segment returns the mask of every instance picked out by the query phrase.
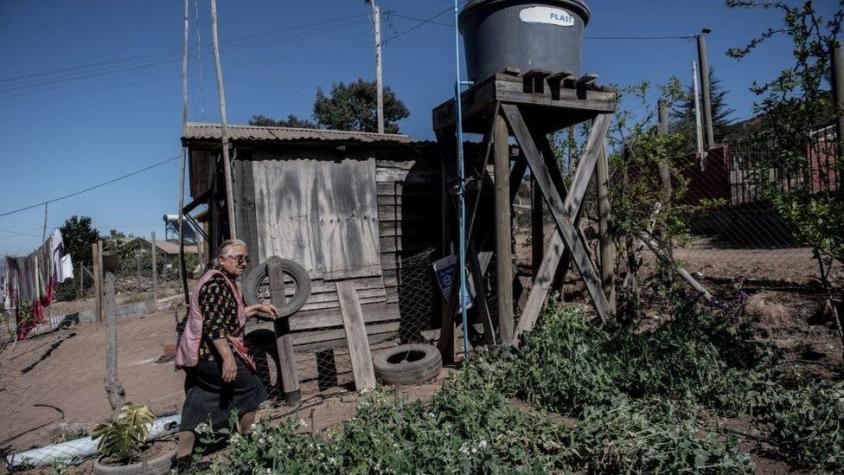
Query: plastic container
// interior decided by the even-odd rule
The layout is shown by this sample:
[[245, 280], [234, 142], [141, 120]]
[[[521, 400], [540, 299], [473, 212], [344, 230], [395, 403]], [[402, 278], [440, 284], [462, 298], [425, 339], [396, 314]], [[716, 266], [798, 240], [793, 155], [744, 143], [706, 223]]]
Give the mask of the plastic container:
[[555, 0], [533, 1], [507, 0], [472, 0], [459, 15], [459, 27], [464, 40], [468, 78], [473, 81], [480, 81], [509, 67], [515, 67], [524, 72], [534, 68], [553, 72], [568, 71], [574, 74], [581, 74], [583, 36], [585, 27], [589, 20], [590, 9], [584, 0]]

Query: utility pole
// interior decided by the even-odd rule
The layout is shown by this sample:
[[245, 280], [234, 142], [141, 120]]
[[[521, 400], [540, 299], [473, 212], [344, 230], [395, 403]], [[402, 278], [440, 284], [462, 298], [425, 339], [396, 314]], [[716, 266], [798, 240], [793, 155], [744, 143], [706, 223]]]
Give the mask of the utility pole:
[[836, 127], [838, 147], [838, 160], [844, 160], [844, 52], [842, 52], [842, 46], [840, 42], [834, 41], [831, 47], [832, 61], [833, 86], [836, 114]]
[[377, 100], [377, 133], [384, 134], [383, 93], [382, 70], [382, 54], [380, 16], [380, 7], [376, 5], [375, 0], [366, 0], [371, 6], [374, 26], [376, 63], [376, 78]]
[[232, 173], [228, 147], [229, 143], [226, 114], [226, 105], [222, 71], [219, 50], [217, 23], [217, 15], [216, 0], [211, 0], [212, 46], [216, 72], [218, 95], [220, 105], [221, 117], [221, 132], [222, 152], [225, 178], [227, 215], [229, 223], [229, 237], [233, 239], [237, 238], [234, 208]]
[[701, 32], [697, 35], [698, 57], [700, 68], [700, 76], [702, 89], [704, 125], [706, 129], [706, 151], [712, 149], [715, 145], [713, 123], [711, 103], [711, 95], [709, 75], [710, 68], [709, 67], [705, 40], [705, 36], [712, 31], [708, 28], [703, 28]]
[[704, 151], [703, 140], [703, 135], [701, 119], [700, 96], [700, 88], [697, 67], [697, 63], [693, 61], [692, 65], [693, 73], [694, 99], [696, 130], [696, 138], [698, 159], [700, 160], [701, 170], [703, 170]]

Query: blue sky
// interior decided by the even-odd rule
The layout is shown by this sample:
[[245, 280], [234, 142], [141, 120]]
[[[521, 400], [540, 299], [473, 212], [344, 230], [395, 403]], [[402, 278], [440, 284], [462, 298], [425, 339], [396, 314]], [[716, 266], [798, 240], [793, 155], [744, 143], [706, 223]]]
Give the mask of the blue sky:
[[[174, 0], [41, 0], [0, 0], [0, 134], [3, 146], [0, 152], [0, 214], [82, 189], [178, 155], [182, 113], [180, 66], [183, 26], [183, 2]], [[372, 28], [364, 1], [332, 0], [304, 2], [218, 0], [219, 26], [229, 123], [246, 123], [253, 114], [310, 116], [316, 88], [330, 89], [333, 82], [374, 77]], [[644, 80], [662, 84], [672, 74], [689, 84], [696, 50], [694, 40], [641, 41], [588, 39], [592, 37], [693, 35], [706, 25], [714, 30], [708, 40], [710, 61], [728, 94], [729, 105], [736, 110], [735, 119], [751, 117], [753, 97], [747, 90], [752, 81], [769, 79], [790, 60], [788, 43], [778, 39], [740, 63], [725, 56], [727, 47], [738, 46], [778, 20], [774, 12], [726, 9], [723, 0], [588, 0], [593, 11], [584, 48], [585, 71], [598, 73], [601, 83], [634, 84]], [[402, 131], [420, 139], [431, 139], [431, 109], [451, 96], [454, 78], [451, 12], [391, 40], [420, 22], [406, 17], [426, 19], [450, 8], [451, 0], [382, 0], [383, 20], [384, 80], [408, 106], [412, 115], [401, 123]], [[157, 168], [79, 196], [49, 204], [48, 232], [73, 214], [91, 216], [100, 232], [116, 229], [138, 235], [154, 231], [163, 236], [162, 215], [175, 212], [178, 186], [178, 159]], [[190, 91], [190, 121], [219, 121], [213, 63], [208, 50], [210, 43], [209, 0], [190, 0], [191, 18]], [[0, 218], [0, 254], [25, 254], [40, 242], [44, 207]], [[816, 2], [828, 15], [837, 2], [829, 0]]]

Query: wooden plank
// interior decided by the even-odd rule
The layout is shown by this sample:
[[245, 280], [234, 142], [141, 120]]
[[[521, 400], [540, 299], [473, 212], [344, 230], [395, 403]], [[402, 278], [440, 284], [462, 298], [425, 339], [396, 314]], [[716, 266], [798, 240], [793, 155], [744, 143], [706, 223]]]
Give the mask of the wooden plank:
[[[293, 334], [295, 345], [301, 345], [341, 339], [346, 339], [346, 334], [345, 329], [337, 329], [313, 331], [298, 333]], [[373, 335], [391, 332], [398, 332], [400, 324], [397, 320], [392, 322], [382, 323], [366, 325], [366, 331], [367, 335]]]
[[[564, 259], [565, 249], [564, 241], [559, 232], [555, 232], [546, 250], [544, 259], [534, 279], [534, 283], [524, 307], [515, 334], [517, 344], [519, 335], [532, 329], [549, 293], [561, 261], [566, 262], [566, 268], [568, 259]], [[611, 117], [607, 115], [600, 115], [595, 121], [591, 129], [586, 148], [575, 173], [572, 189], [565, 194], [564, 209], [569, 219], [577, 226], [584, 198], [592, 173], [597, 162], [598, 148], [606, 135]]]
[[[495, 117], [494, 137], [495, 189], [495, 231], [496, 273], [498, 286], [497, 293], [499, 333], [503, 344], [508, 346], [512, 344], [514, 319], [513, 306], [513, 293], [512, 255], [511, 250], [512, 242], [510, 192], [510, 161], [509, 132], [504, 118], [500, 114]], [[502, 108], [507, 107], [503, 103]]]
[[586, 73], [580, 77], [576, 80], [576, 84], [578, 87], [582, 87], [597, 80], [598, 75], [593, 73]]
[[503, 104], [502, 109], [507, 120], [529, 163], [532, 173], [541, 189], [564, 242], [571, 253], [576, 266], [586, 286], [598, 314], [604, 322], [608, 321], [608, 302], [601, 286], [600, 280], [585, 246], [577, 232], [565, 208], [563, 200], [557, 191], [550, 176], [549, 172], [534, 142], [517, 106], [510, 104]]
[[[339, 307], [329, 310], [309, 311], [301, 311], [289, 318], [291, 331], [298, 331], [341, 326], [343, 323], [341, 313]], [[399, 318], [398, 308], [394, 305], [389, 305], [383, 303], [363, 304], [364, 321], [368, 323], [388, 321]]]
[[370, 350], [361, 307], [356, 290], [347, 283], [337, 283], [337, 289], [340, 300], [342, 317], [350, 354], [356, 388], [359, 391], [374, 388], [376, 383]]
[[[280, 379], [286, 402], [294, 403], [301, 399], [300, 385], [293, 348], [293, 338], [290, 334], [289, 318], [285, 318], [275, 322], [276, 345], [279, 361]], [[284, 277], [281, 259], [277, 256], [272, 256], [268, 259], [267, 264], [271, 299], [271, 303], [278, 308], [284, 305], [286, 301]]]
[[[233, 165], [236, 178], [234, 182], [237, 208], [235, 214], [238, 221], [237, 226], [239, 238], [246, 243], [250, 253], [254, 256], [258, 256], [258, 234], [256, 218], [254, 180], [251, 160], [234, 160]], [[249, 273], [258, 263], [258, 258], [253, 258], [247, 265], [245, 274]]]

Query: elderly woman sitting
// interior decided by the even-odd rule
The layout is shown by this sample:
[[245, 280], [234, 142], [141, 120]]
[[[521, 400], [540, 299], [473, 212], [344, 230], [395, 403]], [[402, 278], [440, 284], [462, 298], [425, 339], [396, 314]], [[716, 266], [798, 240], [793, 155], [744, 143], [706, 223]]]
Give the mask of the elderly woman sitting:
[[241, 240], [227, 240], [221, 244], [213, 266], [198, 281], [191, 295], [189, 314], [177, 349], [176, 366], [186, 370], [185, 390], [186, 397], [182, 412], [176, 461], [183, 465], [192, 453], [196, 436], [194, 431], [200, 423], [210, 422], [214, 430], [226, 427], [232, 410], [237, 413], [241, 432], [248, 431], [253, 423], [257, 408], [266, 398], [266, 392], [255, 372], [255, 365], [243, 341], [245, 322], [248, 317], [261, 313], [277, 317], [277, 308], [266, 304], [245, 306], [240, 292], [235, 282], [243, 273], [249, 261], [247, 246]]

